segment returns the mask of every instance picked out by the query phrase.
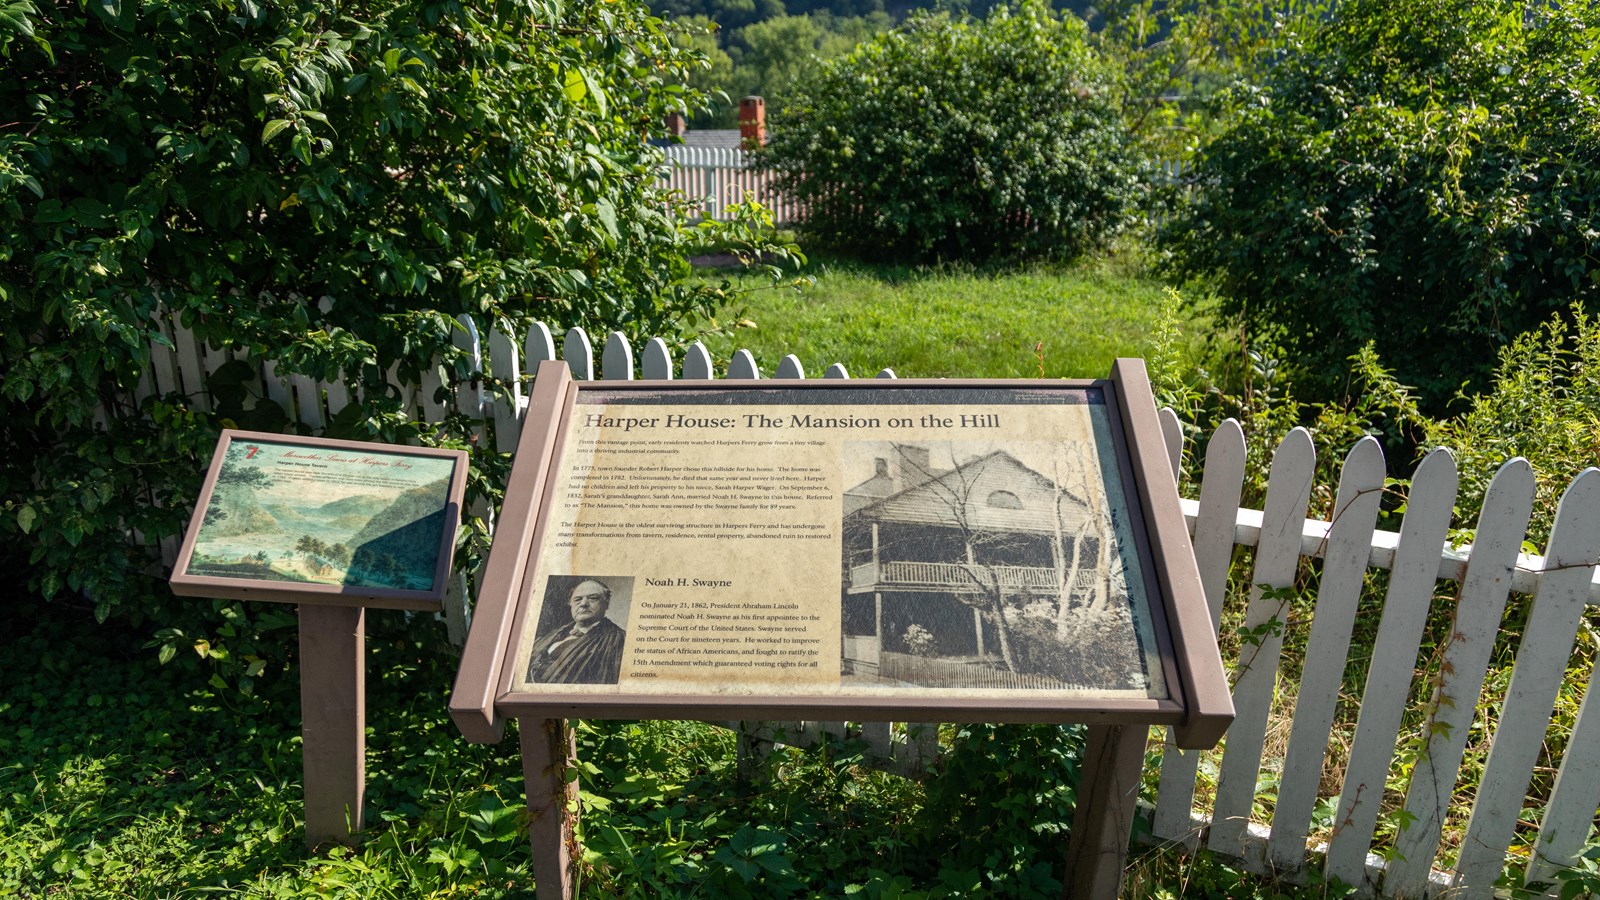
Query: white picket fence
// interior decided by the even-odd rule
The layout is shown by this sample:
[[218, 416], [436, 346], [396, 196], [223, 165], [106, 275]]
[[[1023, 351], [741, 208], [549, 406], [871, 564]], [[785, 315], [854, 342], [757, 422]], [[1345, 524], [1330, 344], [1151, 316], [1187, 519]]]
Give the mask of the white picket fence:
[[[1165, 744], [1151, 822], [1155, 838], [1209, 849], [1256, 870], [1301, 878], [1314, 866], [1371, 896], [1488, 898], [1514, 841], [1532, 847], [1524, 879], [1547, 882], [1558, 867], [1570, 865], [1591, 838], [1600, 801], [1600, 696], [1592, 675], [1538, 822], [1524, 808], [1556, 699], [1589, 605], [1600, 604], [1600, 469], [1583, 471], [1564, 493], [1544, 557], [1520, 554], [1533, 499], [1533, 472], [1524, 460], [1507, 461], [1490, 485], [1472, 546], [1452, 547], [1447, 534], [1458, 487], [1454, 459], [1437, 449], [1417, 467], [1399, 532], [1374, 530], [1385, 476], [1381, 451], [1369, 437], [1346, 456], [1330, 520], [1307, 518], [1316, 459], [1312, 439], [1302, 428], [1289, 433], [1275, 453], [1263, 511], [1240, 508], [1246, 442], [1231, 419], [1209, 440], [1198, 500], [1184, 501], [1212, 620], [1222, 622], [1236, 547], [1254, 548], [1243, 624], [1259, 636], [1230, 660], [1238, 716], [1219, 752], [1188, 752]], [[478, 371], [511, 385], [511, 403], [491, 402], [479, 379], [462, 379], [446, 393], [455, 410], [478, 420], [485, 445], [511, 453], [518, 439], [526, 386], [539, 362], [558, 358], [554, 336], [541, 324], [520, 335], [492, 329], [486, 337], [464, 317], [456, 341]], [[638, 360], [625, 336], [613, 332], [598, 356], [584, 331], [573, 329], [561, 341], [561, 357], [580, 380], [603, 379], [714, 378], [712, 357], [697, 341], [678, 364], [661, 338], [648, 340]], [[140, 392], [184, 393], [196, 409], [209, 409], [203, 378], [235, 354], [202, 345], [180, 327], [168, 331], [177, 349], [157, 348]], [[316, 429], [350, 401], [350, 386], [276, 375], [269, 362], [258, 394]], [[936, 727], [879, 725], [853, 728], [893, 771], [923, 773], [938, 754]], [[1302, 669], [1298, 674], [1280, 672], [1286, 594], [1309, 559], [1321, 568]], [[1532, 604], [1504, 696], [1481, 696], [1491, 651], [1506, 603]], [[1452, 597], [1454, 625], [1430, 683], [1416, 684], [1420, 637], [1437, 592]], [[1358, 719], [1338, 773], [1326, 767], [1341, 685], [1351, 665], [1364, 669]], [[1374, 570], [1386, 570], [1388, 585], [1369, 658], [1349, 659], [1363, 583]], [[1385, 794], [1407, 710], [1422, 711], [1421, 747], [1403, 796]], [[1459, 786], [1460, 769], [1479, 704], [1499, 708], [1484, 769]], [[844, 725], [804, 722], [750, 725], [747, 738], [802, 745]], [[395, 385], [422, 420], [439, 421], [446, 407], [434, 397], [444, 378], [436, 372], [421, 385]], [[1373, 852], [1379, 816], [1401, 808], [1406, 821], [1386, 854]], [[1335, 803], [1330, 834], [1307, 844], [1318, 801]], [[725, 370], [728, 378], [761, 378], [754, 356], [740, 349]], [[1183, 430], [1169, 410], [1162, 420], [1177, 475]], [[802, 363], [790, 354], [777, 363], [776, 378], [804, 378]], [[1464, 817], [1464, 833], [1441, 847], [1443, 829]], [[1205, 801], [1195, 802], [1202, 764], [1209, 773]], [[1267, 741], [1269, 729], [1287, 726], [1287, 744]], [[462, 629], [464, 604], [456, 605], [450, 626]], [[1266, 800], [1273, 809], [1268, 822], [1256, 819]], [[823, 377], [849, 377], [837, 363]], [[458, 600], [466, 594], [464, 575], [452, 592]]]
[[682, 191], [705, 217], [716, 219], [729, 218], [728, 207], [752, 198], [772, 211], [776, 225], [789, 225], [798, 221], [800, 209], [791, 198], [777, 191], [770, 174], [760, 172], [749, 166], [745, 151], [738, 148], [710, 148], [675, 145], [662, 148], [667, 161], [659, 181], [662, 186]]

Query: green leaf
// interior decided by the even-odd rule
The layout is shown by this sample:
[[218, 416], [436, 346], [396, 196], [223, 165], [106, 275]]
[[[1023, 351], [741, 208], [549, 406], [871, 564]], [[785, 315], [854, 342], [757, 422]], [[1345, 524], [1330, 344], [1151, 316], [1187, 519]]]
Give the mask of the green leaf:
[[608, 235], [614, 240], [619, 238], [615, 206], [608, 200], [600, 200], [595, 205], [595, 215]]
[[263, 128], [261, 135], [261, 140], [264, 145], [290, 125], [291, 121], [287, 119], [275, 119], [267, 122]]
[[574, 103], [580, 102], [586, 95], [588, 91], [588, 79], [581, 70], [570, 69], [565, 73], [563, 93], [567, 100]]
[[589, 95], [594, 101], [598, 113], [602, 116], [607, 115], [608, 103], [606, 95], [600, 84], [593, 78], [588, 70], [580, 70], [583, 82]]
[[37, 511], [30, 505], [24, 505], [18, 510], [17, 517], [18, 524], [21, 530], [25, 534], [30, 533], [33, 525], [37, 517]]

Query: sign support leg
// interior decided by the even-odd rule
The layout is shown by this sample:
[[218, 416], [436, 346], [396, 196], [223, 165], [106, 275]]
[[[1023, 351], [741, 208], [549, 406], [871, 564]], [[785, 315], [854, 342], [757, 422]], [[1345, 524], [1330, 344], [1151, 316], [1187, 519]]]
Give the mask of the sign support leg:
[[299, 606], [299, 636], [306, 841], [310, 849], [330, 841], [349, 844], [363, 827], [365, 725], [364, 608], [303, 604]]
[[540, 900], [570, 900], [573, 896], [574, 878], [573, 861], [577, 853], [576, 830], [577, 818], [577, 783], [571, 768], [576, 755], [575, 734], [563, 719], [519, 719], [519, 737], [530, 823], [529, 827], [536, 892]]
[[1063, 896], [1069, 900], [1114, 900], [1120, 892], [1134, 818], [1148, 726], [1118, 725], [1089, 725], [1086, 745], [1077, 793], [1077, 801], [1069, 843]]

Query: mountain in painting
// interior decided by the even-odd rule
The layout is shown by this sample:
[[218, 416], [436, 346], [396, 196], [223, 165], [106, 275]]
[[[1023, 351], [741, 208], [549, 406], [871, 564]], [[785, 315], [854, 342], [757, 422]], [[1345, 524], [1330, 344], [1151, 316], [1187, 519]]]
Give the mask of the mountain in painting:
[[205, 518], [207, 530], [214, 536], [229, 536], [254, 532], [272, 531], [280, 527], [278, 519], [258, 502], [254, 490], [245, 485], [219, 484], [214, 491]]
[[431, 587], [438, 558], [441, 532], [444, 527], [449, 480], [445, 478], [404, 492], [384, 509], [373, 516], [348, 542], [354, 549], [350, 570], [361, 582], [410, 589], [425, 590]]

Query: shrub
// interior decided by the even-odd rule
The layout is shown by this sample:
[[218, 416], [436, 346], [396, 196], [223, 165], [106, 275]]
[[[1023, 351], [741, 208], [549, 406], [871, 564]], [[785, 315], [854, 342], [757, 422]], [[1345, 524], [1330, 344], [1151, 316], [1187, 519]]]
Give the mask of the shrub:
[[803, 227], [814, 239], [855, 250], [917, 260], [1073, 256], [1104, 241], [1128, 221], [1139, 168], [1110, 97], [1110, 74], [1088, 46], [1086, 26], [1069, 14], [1058, 17], [1041, 2], [1026, 0], [1019, 8], [998, 8], [983, 22], [922, 14], [825, 64], [797, 85], [780, 114], [774, 116], [764, 162], [803, 209]]
[[[213, 376], [208, 397], [168, 395], [133, 404], [130, 393], [147, 364], [159, 306], [209, 344], [324, 380], [346, 379], [364, 389], [327, 430], [333, 436], [466, 444], [470, 431], [462, 421], [420, 430], [382, 386], [390, 366], [412, 383], [437, 354], [449, 354], [454, 316], [622, 329], [634, 334], [671, 332], [684, 316], [711, 310], [721, 293], [690, 280], [685, 251], [701, 229], [681, 226], [670, 197], [654, 187], [657, 159], [639, 138], [678, 95], [689, 57], [672, 46], [640, 1], [518, 4], [406, 0], [398, 3], [222, 0], [37, 5], [17, 0], [0, 19], [0, 234], [0, 536], [0, 566], [40, 595], [69, 592], [93, 604], [98, 614], [150, 612], [164, 595], [148, 545], [181, 530], [218, 428], [232, 424], [274, 430], [291, 427], [274, 403], [250, 404], [243, 387], [259, 362], [234, 362]], [[481, 459], [473, 489], [493, 492], [496, 461]]]
[[1418, 387], [1425, 409], [1440, 414], [1462, 386], [1485, 387], [1498, 349], [1576, 299], [1591, 307], [1600, 295], [1600, 268], [1593, 256], [1600, 211], [1600, 57], [1592, 52], [1600, 27], [1600, 9], [1590, 4], [1528, 4], [1506, 0], [1355, 0], [1287, 47], [1260, 85], [1238, 91], [1236, 123], [1200, 153], [1193, 205], [1176, 217], [1165, 237], [1178, 274], [1214, 276], [1224, 296], [1222, 311], [1284, 346], [1303, 394], [1331, 399], [1343, 361], [1370, 340], [1402, 381]]

